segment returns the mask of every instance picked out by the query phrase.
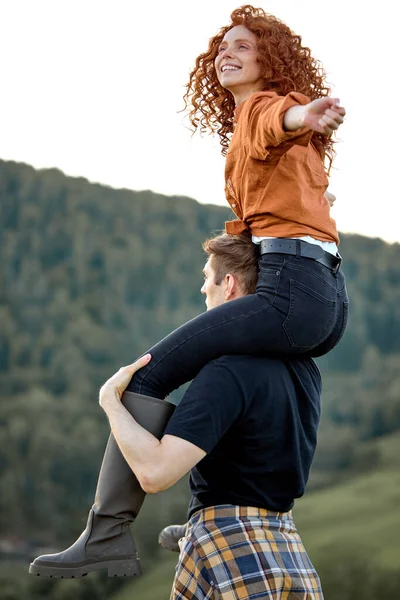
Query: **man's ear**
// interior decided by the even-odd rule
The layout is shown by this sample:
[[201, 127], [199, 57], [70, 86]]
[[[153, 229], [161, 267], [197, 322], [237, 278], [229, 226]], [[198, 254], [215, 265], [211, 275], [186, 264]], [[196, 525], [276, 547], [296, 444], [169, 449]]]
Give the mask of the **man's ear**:
[[238, 288], [238, 281], [235, 275], [228, 273], [225, 277], [225, 300], [231, 300], [236, 295]]

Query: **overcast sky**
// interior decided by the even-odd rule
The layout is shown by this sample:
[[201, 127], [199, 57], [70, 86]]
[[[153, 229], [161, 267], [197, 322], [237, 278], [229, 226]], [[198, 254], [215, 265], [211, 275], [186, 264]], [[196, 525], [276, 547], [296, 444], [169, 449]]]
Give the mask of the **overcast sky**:
[[[243, 3], [231, 0], [171, 1], [140, 2], [128, 0], [0, 0], [0, 49], [1, 61], [0, 158], [25, 162], [37, 168], [57, 167], [68, 175], [85, 177], [92, 181], [136, 190], [147, 189], [170, 195], [186, 195], [204, 203], [225, 204], [223, 185], [224, 162], [217, 139], [192, 137], [182, 114], [184, 86], [197, 55], [206, 49], [209, 38], [229, 21], [230, 12]], [[253, 3], [280, 18], [303, 38], [303, 42], [324, 65], [331, 85], [347, 111], [346, 123], [341, 127], [330, 188], [338, 198], [332, 213], [341, 232], [354, 232], [400, 242], [400, 230], [397, 215], [400, 196], [397, 180], [400, 169], [398, 118], [391, 123], [391, 115], [399, 112], [399, 65], [397, 3], [387, 0], [372, 5], [356, 0], [325, 2], [318, 0], [268, 0]]]

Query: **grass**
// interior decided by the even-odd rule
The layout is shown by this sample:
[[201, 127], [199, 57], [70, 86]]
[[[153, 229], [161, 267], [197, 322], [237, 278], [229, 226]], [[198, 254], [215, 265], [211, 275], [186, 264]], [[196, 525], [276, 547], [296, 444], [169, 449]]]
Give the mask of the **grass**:
[[165, 551], [155, 567], [149, 571], [144, 573], [141, 577], [132, 581], [132, 583], [127, 583], [122, 590], [113, 596], [112, 600], [131, 600], [134, 598], [140, 600], [169, 600], [170, 593], [175, 570], [179, 554]]

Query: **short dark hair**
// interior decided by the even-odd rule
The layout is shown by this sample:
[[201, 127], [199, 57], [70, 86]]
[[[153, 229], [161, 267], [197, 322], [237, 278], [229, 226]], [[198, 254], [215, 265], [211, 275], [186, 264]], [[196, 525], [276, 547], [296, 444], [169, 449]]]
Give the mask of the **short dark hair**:
[[203, 244], [204, 251], [210, 256], [212, 266], [215, 272], [215, 282], [218, 286], [229, 272], [237, 277], [244, 293], [249, 294], [255, 293], [258, 277], [258, 259], [259, 255], [256, 244], [253, 243], [250, 234], [244, 233], [236, 235], [223, 233], [206, 240]]

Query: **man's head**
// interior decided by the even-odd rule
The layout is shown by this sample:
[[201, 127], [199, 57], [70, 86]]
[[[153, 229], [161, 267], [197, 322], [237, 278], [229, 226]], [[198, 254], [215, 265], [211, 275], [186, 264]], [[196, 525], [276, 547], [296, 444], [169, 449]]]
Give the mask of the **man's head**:
[[203, 244], [203, 248], [208, 256], [208, 259], [203, 270], [205, 278], [201, 291], [206, 297], [206, 305], [208, 310], [226, 302], [255, 292], [258, 276], [258, 254], [256, 245], [252, 242], [250, 234], [233, 235], [224, 233], [210, 239]]

